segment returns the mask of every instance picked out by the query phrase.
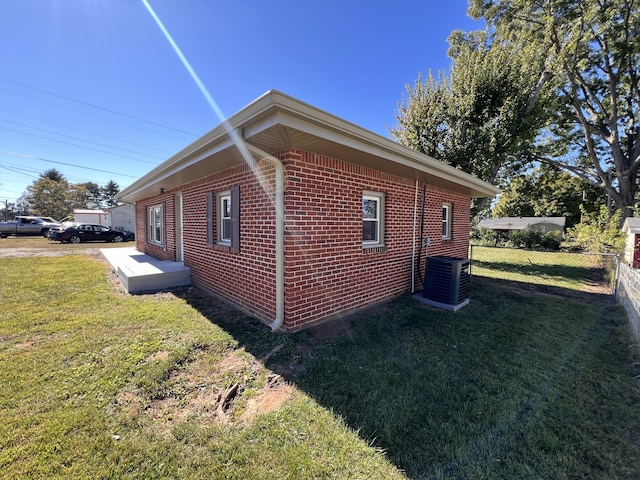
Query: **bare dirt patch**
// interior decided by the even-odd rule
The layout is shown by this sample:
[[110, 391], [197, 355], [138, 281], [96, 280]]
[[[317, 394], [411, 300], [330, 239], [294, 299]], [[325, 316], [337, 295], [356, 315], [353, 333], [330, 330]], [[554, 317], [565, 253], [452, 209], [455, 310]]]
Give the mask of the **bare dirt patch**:
[[239, 421], [246, 425], [251, 424], [257, 417], [274, 411], [280, 408], [293, 394], [295, 390], [294, 387], [288, 384], [277, 374], [274, 374], [269, 376], [265, 385], [259, 395], [248, 400], [247, 404], [243, 412], [239, 417]]
[[[174, 426], [195, 417], [201, 422], [215, 424], [231, 424], [240, 423], [247, 426], [260, 416], [278, 410], [291, 396], [295, 390], [291, 385], [287, 384], [281, 376], [266, 369], [263, 363], [242, 350], [229, 351], [217, 359], [205, 349], [197, 353], [188, 363], [175, 368], [165, 383], [158, 386], [156, 394], [125, 390], [119, 395], [114, 406], [119, 413], [129, 419], [144, 418], [151, 422], [155, 431], [165, 437], [170, 436]], [[161, 351], [147, 357], [147, 362], [168, 360], [169, 352]]]
[[149, 356], [146, 360], [148, 362], [161, 361], [165, 361], [167, 360], [169, 356], [169, 352], [167, 351], [159, 351]]

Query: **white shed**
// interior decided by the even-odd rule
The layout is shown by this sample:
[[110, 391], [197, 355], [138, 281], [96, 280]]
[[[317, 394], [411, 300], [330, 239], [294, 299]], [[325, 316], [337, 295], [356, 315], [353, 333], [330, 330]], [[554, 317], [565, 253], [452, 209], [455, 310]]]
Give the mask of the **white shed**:
[[128, 231], [135, 232], [135, 206], [131, 204], [124, 204], [115, 206], [108, 209], [111, 217], [111, 228], [121, 231]]
[[537, 230], [542, 233], [546, 233], [556, 231], [564, 233], [566, 217], [501, 217], [499, 218], [492, 218], [482, 219], [479, 223], [479, 227], [492, 230], [505, 231], [524, 230], [528, 228]]
[[74, 221], [79, 222], [93, 224], [97, 224], [105, 226], [110, 226], [111, 221], [109, 213], [102, 210], [74, 209], [73, 211]]

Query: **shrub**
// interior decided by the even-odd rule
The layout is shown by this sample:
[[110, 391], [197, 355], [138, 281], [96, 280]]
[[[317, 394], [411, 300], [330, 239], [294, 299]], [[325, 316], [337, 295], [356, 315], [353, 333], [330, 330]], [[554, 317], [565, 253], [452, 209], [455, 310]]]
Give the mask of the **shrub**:
[[539, 229], [533, 228], [522, 230], [515, 230], [509, 233], [480, 228], [477, 228], [472, 231], [472, 239], [475, 244], [482, 246], [499, 246], [515, 248], [554, 250], [559, 250], [562, 239], [560, 232], [554, 232], [542, 233]]
[[506, 232], [477, 227], [472, 230], [471, 238], [474, 244], [482, 246], [506, 246], [509, 242], [510, 238], [510, 234]]
[[597, 214], [590, 214], [584, 213], [582, 221], [567, 232], [570, 239], [576, 243], [586, 251], [597, 253], [623, 253], [625, 245], [625, 236], [619, 227], [620, 211], [616, 211], [612, 216], [604, 205]]
[[549, 250], [559, 250], [562, 242], [562, 236], [560, 232], [549, 232], [542, 236], [540, 245], [542, 249]]

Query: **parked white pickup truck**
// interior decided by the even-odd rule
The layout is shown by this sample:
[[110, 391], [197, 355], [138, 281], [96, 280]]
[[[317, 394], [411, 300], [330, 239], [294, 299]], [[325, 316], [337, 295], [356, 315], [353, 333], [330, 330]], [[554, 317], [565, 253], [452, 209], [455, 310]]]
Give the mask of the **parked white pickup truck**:
[[60, 227], [60, 224], [50, 217], [24, 216], [17, 216], [16, 220], [5, 222], [0, 222], [0, 237], [6, 237], [9, 235], [39, 235], [46, 236], [49, 229]]

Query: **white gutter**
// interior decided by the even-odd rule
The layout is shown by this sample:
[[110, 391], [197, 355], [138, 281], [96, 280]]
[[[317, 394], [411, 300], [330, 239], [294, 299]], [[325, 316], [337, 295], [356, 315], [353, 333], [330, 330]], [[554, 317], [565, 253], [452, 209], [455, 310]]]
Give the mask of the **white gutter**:
[[[475, 197], [492, 197], [500, 193], [499, 189], [462, 171], [406, 147], [275, 90], [270, 90], [184, 149], [120, 192], [116, 198], [126, 202], [131, 202], [148, 197], [159, 186], [172, 188], [215, 172], [216, 162], [205, 162], [207, 158], [231, 146], [226, 136], [235, 128], [243, 129], [248, 140], [276, 125], [289, 129], [295, 129], [301, 136], [300, 142], [323, 140], [335, 147], [353, 149], [367, 156], [390, 163], [389, 172], [413, 179], [418, 171], [423, 181], [437, 186], [440, 181], [445, 187]], [[273, 152], [285, 147], [285, 142], [273, 146]], [[201, 169], [189, 168], [204, 162], [208, 166]], [[301, 148], [300, 145], [289, 144], [286, 146]], [[191, 170], [190, 176], [185, 176], [187, 170]]]
[[275, 253], [276, 259], [276, 313], [275, 320], [268, 326], [274, 331], [278, 330], [282, 325], [284, 321], [285, 301], [284, 288], [285, 280], [284, 229], [285, 225], [284, 218], [284, 167], [282, 163], [279, 159], [256, 147], [244, 141], [247, 148], [253, 153], [270, 162], [275, 168], [275, 183], [276, 237]]

